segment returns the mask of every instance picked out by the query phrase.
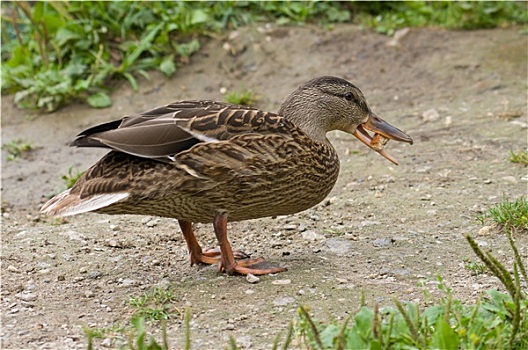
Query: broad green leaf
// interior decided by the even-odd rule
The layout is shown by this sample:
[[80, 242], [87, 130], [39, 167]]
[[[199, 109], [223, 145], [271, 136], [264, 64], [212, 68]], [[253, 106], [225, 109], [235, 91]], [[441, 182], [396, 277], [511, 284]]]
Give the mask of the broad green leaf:
[[346, 349], [363, 349], [367, 348], [367, 342], [362, 339], [365, 338], [356, 331], [358, 330], [352, 330], [352, 331], [348, 333], [346, 345]]
[[191, 17], [191, 24], [193, 25], [207, 22], [209, 19], [209, 17], [205, 11], [201, 9], [197, 9], [193, 11]]
[[170, 77], [176, 70], [176, 68], [174, 62], [174, 55], [169, 55], [164, 58], [159, 67], [159, 70], [163, 73], [168, 77]]
[[356, 315], [354, 319], [355, 323], [354, 324], [354, 328], [362, 335], [367, 339], [372, 331], [374, 313], [372, 309], [365, 306], [364, 305]]
[[45, 3], [40, 1], [36, 1], [33, 6], [33, 10], [32, 19], [34, 23], [37, 23], [41, 21], [44, 13], [44, 7]]
[[89, 105], [95, 108], [104, 108], [108, 107], [112, 105], [112, 101], [108, 94], [104, 92], [98, 92], [86, 98]]
[[334, 340], [340, 332], [340, 328], [336, 325], [332, 324], [329, 324], [320, 334], [320, 338], [325, 348], [331, 348], [333, 344]]
[[76, 40], [80, 38], [80, 36], [78, 33], [74, 32], [67, 28], [60, 28], [57, 32], [55, 36], [56, 41], [57, 39], [57, 44], [60, 46], [64, 46], [68, 41], [72, 40]]
[[164, 25], [164, 23], [159, 23], [144, 35], [140, 41], [139, 45], [127, 56], [124, 59], [122, 66], [123, 70], [132, 65], [140, 55], [144, 51], [149, 47], [155, 38], [159, 31]]
[[439, 317], [436, 324], [435, 331], [432, 337], [431, 347], [435, 349], [440, 349], [444, 350], [453, 349], [459, 349], [460, 340], [458, 335], [451, 327], [449, 323], [445, 321], [442, 317]]

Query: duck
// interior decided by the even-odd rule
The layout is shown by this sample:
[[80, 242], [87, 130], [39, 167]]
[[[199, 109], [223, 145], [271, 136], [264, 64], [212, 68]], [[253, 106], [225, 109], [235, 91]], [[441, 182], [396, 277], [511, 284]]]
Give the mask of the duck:
[[[79, 133], [70, 145], [74, 147], [103, 147], [111, 150], [84, 173], [72, 187], [50, 199], [41, 209], [42, 214], [64, 217], [90, 212], [106, 214], [134, 214], [164, 217], [177, 219], [188, 248], [191, 264], [217, 264], [219, 272], [225, 272], [230, 275], [263, 275], [287, 271], [285, 267], [273, 265], [263, 258], [251, 259], [248, 254], [232, 248], [228, 238], [227, 223], [231, 222], [293, 214], [306, 210], [320, 203], [333, 189], [339, 174], [340, 162], [336, 151], [326, 136], [329, 131], [337, 130], [354, 135], [364, 144], [395, 164], [399, 163], [384, 149], [389, 140], [413, 144], [412, 138], [374, 113], [359, 88], [345, 79], [332, 76], [322, 76], [310, 80], [300, 86], [286, 98], [276, 113], [264, 111], [256, 108], [207, 100], [182, 100], [91, 127]], [[202, 249], [193, 231], [193, 223], [212, 224], [219, 248]]]

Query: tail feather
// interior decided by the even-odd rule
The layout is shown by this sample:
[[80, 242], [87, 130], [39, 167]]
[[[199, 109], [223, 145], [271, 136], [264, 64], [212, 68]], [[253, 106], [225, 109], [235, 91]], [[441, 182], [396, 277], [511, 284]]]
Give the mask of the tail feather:
[[128, 197], [130, 193], [121, 193], [99, 194], [85, 198], [81, 198], [79, 194], [72, 194], [70, 189], [69, 189], [57, 195], [44, 204], [40, 211], [41, 213], [53, 216], [58, 216], [62, 217], [75, 215], [96, 210], [111, 205]]

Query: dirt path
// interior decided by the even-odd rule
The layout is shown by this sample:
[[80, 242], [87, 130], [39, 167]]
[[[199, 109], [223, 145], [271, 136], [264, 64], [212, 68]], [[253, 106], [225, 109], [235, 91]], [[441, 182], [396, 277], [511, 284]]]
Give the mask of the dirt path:
[[[191, 307], [193, 344], [196, 349], [222, 349], [231, 334], [242, 348], [266, 349], [279, 330], [284, 330], [300, 305], [307, 305], [318, 320], [341, 319], [357, 309], [362, 289], [369, 304], [391, 305], [391, 297], [427, 303], [423, 288], [438, 296], [436, 274], [441, 274], [456, 296], [470, 301], [498, 282], [488, 275], [473, 276], [464, 266], [464, 258], [476, 260], [463, 238], [467, 232], [475, 235], [482, 246], [492, 249], [499, 259], [512, 262], [504, 235], [476, 236], [482, 225], [475, 219], [479, 212], [500, 201], [503, 195], [512, 198], [527, 193], [527, 168], [507, 161], [509, 151], [527, 148], [527, 38], [514, 29], [465, 32], [452, 32], [430, 29], [413, 29], [393, 47], [390, 39], [346, 24], [329, 31], [317, 28], [245, 28], [229, 44], [237, 52], [234, 56], [223, 50], [223, 42], [211, 42], [168, 82], [154, 73], [137, 94], [125, 85], [114, 93], [114, 107], [100, 111], [74, 105], [51, 115], [38, 115], [28, 121], [27, 112], [14, 109], [10, 97], [2, 97], [2, 143], [19, 138], [38, 148], [27, 158], [9, 162], [2, 151], [2, 233], [1, 348], [62, 349], [84, 349], [83, 326], [102, 328], [126, 323], [133, 310], [123, 302], [158, 285], [169, 286], [176, 297], [175, 308]], [[38, 218], [38, 208], [46, 195], [61, 189], [61, 177], [72, 165], [84, 170], [104, 154], [104, 150], [68, 148], [64, 146], [84, 127], [183, 98], [222, 99], [219, 89], [238, 90], [243, 86], [260, 94], [259, 108], [276, 110], [284, 97], [301, 83], [320, 74], [341, 76], [361, 87], [374, 111], [415, 138], [415, 145], [389, 144], [389, 150], [401, 163], [397, 168], [358, 142], [353, 136], [335, 132], [329, 135], [341, 157], [342, 169], [337, 185], [324, 203], [298, 215], [249, 221], [230, 226], [232, 245], [288, 267], [289, 271], [275, 276], [262, 277], [258, 284], [250, 284], [242, 277], [217, 275], [214, 267], [202, 268], [190, 267], [184, 243], [175, 220], [127, 216], [81, 215], [56, 226], [51, 218]], [[183, 336], [182, 322], [178, 319], [168, 322], [168, 331], [174, 348], [181, 348]], [[211, 226], [199, 225], [196, 232], [205, 246], [215, 245]], [[522, 256], [528, 257], [528, 235], [520, 235], [517, 242]], [[118, 339], [105, 340], [106, 347], [119, 347]]]

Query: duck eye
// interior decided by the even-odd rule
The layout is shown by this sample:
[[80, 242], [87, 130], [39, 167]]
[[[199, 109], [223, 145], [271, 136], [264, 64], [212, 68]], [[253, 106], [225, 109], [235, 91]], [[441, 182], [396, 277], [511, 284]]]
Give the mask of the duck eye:
[[349, 101], [352, 101], [354, 97], [352, 93], [351, 92], [347, 92], [344, 94], [344, 98]]

